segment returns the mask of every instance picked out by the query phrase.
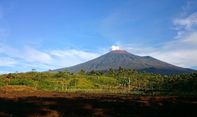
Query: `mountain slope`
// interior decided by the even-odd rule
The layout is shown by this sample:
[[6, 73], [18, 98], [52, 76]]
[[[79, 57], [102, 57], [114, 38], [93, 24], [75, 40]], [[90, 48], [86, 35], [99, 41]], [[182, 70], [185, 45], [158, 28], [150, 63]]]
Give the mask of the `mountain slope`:
[[86, 71], [93, 71], [91, 70], [99, 71], [103, 71], [107, 70], [111, 68], [113, 69], [117, 69], [120, 67], [128, 69], [135, 69], [139, 71], [143, 71], [151, 73], [170, 74], [184, 73], [188, 72], [192, 72], [194, 70], [178, 67], [161, 61], [149, 56], [139, 56], [131, 54], [126, 51], [122, 50], [115, 50], [101, 56], [97, 58], [84, 63], [73, 66], [66, 68], [58, 69], [53, 71], [63, 71], [67, 70], [71, 72], [77, 72], [81, 70], [82, 69]]

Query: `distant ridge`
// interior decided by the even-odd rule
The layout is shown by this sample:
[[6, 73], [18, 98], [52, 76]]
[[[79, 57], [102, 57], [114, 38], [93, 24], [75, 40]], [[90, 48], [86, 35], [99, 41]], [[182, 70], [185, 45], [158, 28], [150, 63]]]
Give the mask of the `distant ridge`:
[[161, 61], [150, 56], [138, 56], [130, 53], [124, 50], [113, 50], [99, 57], [89, 61], [73, 66], [70, 67], [53, 70], [53, 72], [60, 71], [64, 71], [66, 70], [72, 72], [78, 72], [83, 69], [84, 70], [88, 72], [93, 71], [91, 70], [98, 71], [105, 71], [110, 69], [117, 69], [120, 67], [127, 69], [134, 69], [139, 71], [151, 73], [166, 74], [174, 74], [187, 73], [194, 72], [195, 70], [179, 67], [165, 62]]

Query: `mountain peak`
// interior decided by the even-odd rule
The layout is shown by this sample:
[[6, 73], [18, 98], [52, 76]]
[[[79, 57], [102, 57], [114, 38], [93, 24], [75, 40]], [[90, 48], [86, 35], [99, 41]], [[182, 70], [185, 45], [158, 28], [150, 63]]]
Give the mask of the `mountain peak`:
[[119, 46], [113, 45], [111, 48], [111, 52], [110, 53], [120, 54], [124, 54], [129, 53], [127, 51], [120, 48]]
[[124, 50], [122, 50], [118, 47], [115, 47], [113, 46], [112, 50], [108, 53], [101, 56], [92, 60], [73, 66], [65, 68], [62, 68], [54, 70], [55, 71], [63, 71], [67, 70], [70, 72], [78, 72], [82, 69], [86, 71], [87, 72], [89, 72], [93, 70], [96, 71], [105, 71], [111, 69], [117, 69], [120, 67], [127, 69], [134, 69], [138, 71], [146, 72], [150, 73], [169, 74], [188, 73], [195, 71], [193, 70], [187, 69], [175, 66], [165, 62], [161, 61], [149, 56], [138, 56], [130, 53]]
[[112, 50], [111, 53], [120, 54], [126, 54], [129, 53], [125, 50]]

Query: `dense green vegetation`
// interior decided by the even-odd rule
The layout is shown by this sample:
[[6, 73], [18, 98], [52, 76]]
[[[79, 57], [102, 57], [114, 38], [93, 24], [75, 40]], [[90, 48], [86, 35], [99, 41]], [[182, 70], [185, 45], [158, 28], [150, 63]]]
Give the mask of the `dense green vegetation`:
[[105, 92], [117, 92], [119, 93], [124, 92], [128, 93], [147, 94], [155, 95], [158, 94], [192, 94], [197, 95], [197, 73], [185, 74], [178, 75], [164, 76], [157, 74], [144, 73], [140, 73], [134, 70], [126, 69], [119, 68], [118, 70], [114, 70], [110, 69], [109, 71], [104, 72], [100, 72], [92, 71], [87, 73], [82, 70], [78, 73], [60, 72], [55, 73], [49, 72], [37, 72], [17, 73], [13, 73], [0, 75], [0, 87], [9, 85], [18, 85], [27, 86], [31, 87], [36, 90], [55, 91], [63, 92], [66, 91], [89, 91], [98, 92], [96, 91]]

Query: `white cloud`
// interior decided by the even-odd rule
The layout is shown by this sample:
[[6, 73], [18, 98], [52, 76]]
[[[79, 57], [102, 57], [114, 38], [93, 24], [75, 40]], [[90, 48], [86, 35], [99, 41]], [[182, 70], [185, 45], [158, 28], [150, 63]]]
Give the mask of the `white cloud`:
[[[7, 56], [12, 59], [10, 59], [6, 58], [6, 62], [8, 64], [2, 64], [2, 66], [10, 66], [9, 64], [13, 63], [13, 60], [17, 63], [12, 66], [17, 68], [19, 65], [22, 68], [24, 68], [28, 66], [32, 66], [43, 69], [43, 66], [45, 66], [52, 63], [52, 59], [50, 55], [46, 52], [41, 51], [31, 47], [27, 47], [23, 48], [20, 49], [11, 47], [5, 44], [1, 44], [0, 47], [0, 54], [3, 56]], [[5, 59], [2, 58], [4, 57], [0, 57], [0, 61], [3, 62], [5, 61]], [[30, 67], [29, 69], [31, 69]], [[1, 60], [2, 59], [4, 60]]]
[[50, 55], [45, 52], [40, 51], [30, 47], [29, 47], [25, 49], [24, 55], [20, 56], [27, 61], [33, 62], [37, 62], [41, 63], [48, 64], [52, 62], [52, 59]]
[[53, 50], [49, 53], [52, 55], [59, 57], [77, 57], [83, 59], [87, 59], [94, 58], [98, 56], [98, 54], [89, 52], [87, 52], [79, 50], [72, 49], [70, 50]]
[[191, 49], [183, 50], [185, 49], [181, 49], [179, 50], [167, 50], [157, 51], [150, 53], [150, 55], [159, 59], [173, 64], [176, 65], [184, 67], [193, 67], [197, 66], [197, 54], [194, 53], [197, 53], [197, 49], [189, 50]]
[[120, 47], [115, 45], [112, 45], [111, 49], [112, 51], [116, 50], [120, 50]]
[[[122, 45], [126, 48], [125, 49], [134, 54], [140, 55], [143, 56], [151, 56], [163, 61], [176, 65], [182, 67], [186, 67], [190, 68], [195, 67], [197, 66], [197, 43], [191, 43], [184, 40], [189, 40], [190, 36], [193, 35], [193, 34], [189, 35], [187, 36], [189, 37], [185, 37], [182, 39], [173, 41], [160, 45], [160, 47], [149, 47], [141, 45], [137, 46], [133, 45]], [[197, 37], [196, 38], [197, 40]]]
[[174, 19], [174, 20], [173, 22], [175, 27], [173, 28], [177, 30], [177, 34], [176, 38], [181, 38], [186, 35], [188, 35], [188, 33], [190, 34], [192, 32], [197, 32], [197, 12], [195, 12], [191, 14], [184, 17], [179, 18], [181, 17]]
[[197, 65], [197, 12], [196, 12], [184, 17], [180, 18], [176, 18], [173, 22], [177, 33], [176, 37], [171, 41], [169, 41], [160, 45], [156, 47], [149, 47], [142, 45], [121, 45], [130, 52], [135, 54], [144, 55], [149, 55], [172, 64], [177, 65], [183, 67], [196, 67]]
[[175, 25], [183, 27], [185, 30], [189, 30], [195, 25], [197, 25], [197, 12], [196, 12], [192, 14], [187, 17], [183, 18], [176, 18], [174, 21], [174, 23]]
[[8, 67], [14, 66], [17, 62], [17, 61], [11, 58], [7, 57], [0, 57], [0, 67], [3, 66], [10, 66]]
[[149, 55], [155, 57], [159, 59], [170, 63], [176, 65], [184, 67], [196, 67], [197, 65], [197, 21], [197, 12], [182, 18], [176, 18], [174, 21], [175, 27], [177, 30], [177, 35], [173, 40], [162, 44], [156, 47], [147, 47], [143, 45], [122, 45], [125, 46], [126, 49], [132, 53], [133, 53], [141, 55]]
[[195, 12], [185, 17], [179, 18], [177, 18], [174, 20], [175, 28], [177, 28], [177, 35], [174, 40], [166, 43], [162, 45], [161, 50], [157, 50], [157, 51], [152, 53], [153, 56], [155, 56], [160, 59], [174, 64], [177, 65], [185, 67], [196, 67], [197, 65], [197, 12]]
[[193, 45], [197, 46], [197, 31], [195, 32], [193, 32], [188, 35], [184, 38], [183, 38], [182, 42], [185, 43], [190, 44], [188, 45]]
[[[130, 44], [125, 44], [119, 43], [118, 46], [134, 54], [144, 56], [151, 56], [163, 61], [176, 65], [182, 67], [186, 67], [190, 68], [195, 67], [197, 66], [197, 32], [193, 31], [191, 32], [189, 32], [185, 33], [185, 35], [178, 39], [175, 39], [166, 43], [161, 44], [156, 46], [148, 47], [146, 45]], [[107, 50], [109, 49], [105, 49], [105, 53]]]
[[4, 66], [8, 67], [12, 65], [14, 68], [15, 66], [16, 71], [20, 71], [21, 70], [17, 70], [20, 65], [20, 69], [25, 69], [28, 71], [32, 69], [33, 68], [37, 69], [38, 71], [42, 70], [55, 69], [63, 67], [66, 67], [81, 63], [97, 57], [101, 54], [98, 53], [88, 52], [80, 50], [70, 49], [55, 50], [43, 51], [39, 49], [36, 49], [32, 47], [28, 46], [24, 48], [20, 49], [10, 47], [5, 44], [2, 44], [0, 47], [0, 54], [4, 55], [2, 56], [7, 56], [11, 58], [11, 59], [0, 57], [0, 66]]
[[53, 57], [54, 61], [53, 61], [55, 65], [62, 67], [65, 67], [81, 63], [94, 58], [98, 57], [101, 54], [96, 53], [88, 52], [80, 50], [70, 49], [72, 50], [54, 50], [50, 51], [50, 55]]

